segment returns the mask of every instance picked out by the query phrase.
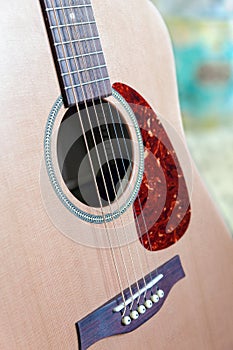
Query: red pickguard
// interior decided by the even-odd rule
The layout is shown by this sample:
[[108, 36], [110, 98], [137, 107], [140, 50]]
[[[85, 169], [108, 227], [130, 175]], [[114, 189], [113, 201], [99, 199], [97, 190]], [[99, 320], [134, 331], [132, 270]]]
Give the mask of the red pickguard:
[[135, 219], [140, 241], [146, 249], [153, 251], [160, 250], [168, 247], [175, 243], [183, 236], [187, 229], [190, 221], [191, 212], [188, 192], [183, 173], [175, 151], [170, 140], [165, 130], [156, 114], [145, 100], [134, 90], [125, 84], [119, 83], [114, 83], [113, 88], [121, 94], [130, 105], [137, 119], [141, 132], [145, 150], [144, 173], [143, 179], [138, 196], [134, 203]]

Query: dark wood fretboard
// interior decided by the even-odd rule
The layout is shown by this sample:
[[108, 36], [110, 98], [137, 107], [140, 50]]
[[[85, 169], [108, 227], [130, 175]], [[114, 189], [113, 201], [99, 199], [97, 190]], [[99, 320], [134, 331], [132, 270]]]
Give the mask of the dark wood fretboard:
[[88, 101], [109, 96], [112, 92], [110, 81], [97, 27], [94, 16], [92, 5], [90, 0], [40, 0], [55, 64], [62, 94], [65, 106], [68, 107]]

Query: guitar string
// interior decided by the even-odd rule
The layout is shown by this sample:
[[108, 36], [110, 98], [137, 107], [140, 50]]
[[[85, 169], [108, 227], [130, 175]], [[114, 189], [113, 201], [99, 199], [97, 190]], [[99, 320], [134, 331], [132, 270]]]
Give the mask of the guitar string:
[[[73, 85], [72, 77], [68, 63], [68, 60], [65, 59], [65, 64], [68, 72], [68, 76], [70, 81], [70, 85], [72, 89], [72, 93], [75, 101], [76, 98], [75, 97], [75, 91]], [[59, 29], [59, 24], [56, 12], [55, 11], [54, 7], [51, 0], [51, 7], [53, 10], [54, 14], [54, 18], [56, 22], [57, 26], [58, 35], [59, 35], [60, 40], [61, 44], [63, 41], [62, 35]], [[66, 57], [66, 54], [64, 45], [62, 44], [62, 49], [64, 58]], [[92, 231], [95, 230], [94, 225], [91, 225]], [[77, 113], [81, 112], [78, 109]], [[95, 186], [97, 186], [96, 182], [95, 181]], [[54, 3], [56, 7], [56, 2], [54, 2]], [[87, 147], [87, 151], [88, 153], [88, 149]], [[94, 170], [92, 169], [91, 169], [92, 171]], [[94, 237], [96, 236], [95, 234]], [[59, 54], [58, 55], [59, 57]]]
[[[106, 193], [108, 201], [109, 206], [111, 211], [112, 214], [113, 212], [111, 202], [109, 198], [108, 192], [105, 179], [102, 168], [101, 167], [101, 163], [97, 147], [93, 131], [89, 113], [88, 109], [87, 110], [88, 117], [91, 133], [92, 131], [92, 136], [97, 152], [96, 152], [103, 180]], [[128, 281], [130, 293], [131, 293], [131, 297], [133, 297], [133, 295], [127, 272], [127, 268], [125, 263], [123, 254], [122, 253], [120, 249], [120, 251], [121, 257], [123, 261], [124, 266], [126, 271], [126, 276]], [[72, 42], [72, 37], [68, 29], [66, 28], [67, 32], [70, 41]], [[115, 222], [113, 219], [113, 223], [114, 229], [116, 233], [117, 239], [118, 237], [118, 233], [116, 229]], [[68, 22], [67, 24], [65, 12], [62, 8], [63, 15], [66, 23], [66, 26], [67, 27]], [[74, 56], [75, 54], [75, 53], [73, 45], [72, 44], [72, 50]], [[76, 60], [75, 63], [77, 70], [78, 71], [79, 69], [77, 65], [77, 64]], [[80, 76], [79, 71], [78, 73], [80, 82], [81, 82]], [[92, 100], [93, 104], [93, 105], [95, 108], [94, 100]], [[94, 107], [95, 113], [97, 117], [96, 110]], [[80, 48], [80, 44], [78, 40], [78, 44]], [[87, 105], [86, 104], [86, 108], [88, 108]], [[124, 314], [126, 310], [125, 308], [124, 312]], [[111, 175], [111, 172], [109, 168], [110, 173]], [[61, 0], [60, 3], [62, 5]], [[90, 86], [88, 86], [89, 88], [90, 90]], [[101, 135], [101, 131], [100, 129], [100, 133]]]
[[[136, 281], [136, 284], [139, 292], [140, 289], [138, 281], [136, 274], [135, 265], [133, 261], [132, 253], [129, 244], [128, 236], [125, 231], [125, 227], [122, 222], [122, 219], [121, 221], [125, 235], [127, 238], [127, 247], [133, 268], [134, 277]], [[125, 173], [126, 173], [126, 169], [124, 164], [123, 159], [121, 148], [117, 134], [115, 126], [115, 122], [113, 116], [112, 110], [109, 103], [107, 102], [113, 125], [116, 138], [118, 143], [118, 147], [120, 151], [122, 163], [123, 164]], [[120, 177], [118, 166], [116, 161], [116, 157], [114, 149], [112, 145], [112, 143], [110, 143], [112, 154], [115, 164], [117, 171], [119, 181], [122, 193], [124, 193], [122, 183]], [[107, 127], [107, 131], [109, 140], [111, 140], [107, 121], [105, 112], [102, 101], [100, 98], [100, 103], [102, 108], [103, 114], [105, 120], [105, 124]], [[85, 8], [86, 16], [85, 21], [87, 18], [87, 22], [89, 26], [92, 38], [94, 35], [92, 28], [90, 24], [90, 20], [87, 8]], [[101, 66], [100, 60], [98, 55], [97, 54], [98, 66]], [[91, 63], [94, 64], [92, 55], [89, 55]], [[97, 48], [94, 40], [93, 39], [94, 48], [95, 46], [95, 50], [97, 53]], [[144, 275], [142, 270], [142, 266], [140, 263], [141, 273], [142, 271], [143, 281], [144, 279]], [[105, 93], [107, 96], [107, 89], [105, 84], [104, 83]], [[95, 70], [93, 73], [95, 77], [95, 81], [98, 78], [95, 73]], [[121, 120], [118, 121], [122, 128], [122, 125]], [[140, 258], [139, 253], [137, 248], [137, 253], [140, 260]], [[122, 134], [122, 138], [123, 137], [125, 142], [126, 142], [125, 138]], [[103, 75], [101, 70], [101, 76], [103, 79]], [[100, 96], [100, 90], [98, 85], [98, 89]], [[85, 31], [84, 24], [83, 26], [83, 30]], [[117, 202], [118, 202], [118, 199], [116, 194]], [[128, 154], [128, 159], [130, 159], [129, 155]], [[118, 204], [118, 210], [120, 209]], [[131, 309], [133, 305], [132, 303], [131, 307]], [[145, 286], [147, 285], [144, 282]], [[91, 48], [90, 46], [89, 44], [89, 48]], [[82, 23], [84, 22], [79, 22]], [[98, 124], [98, 119], [97, 122]], [[124, 196], [125, 198], [125, 193]], [[128, 213], [127, 216], [128, 218]]]
[[[151, 244], [149, 235], [149, 231], [146, 225], [145, 219], [144, 216], [143, 211], [141, 210], [143, 218], [145, 229], [146, 227], [146, 232], [148, 240], [150, 246], [151, 248]], [[144, 253], [146, 257], [146, 261], [148, 269], [149, 272], [150, 270], [148, 262], [148, 259], [145, 251], [144, 249]], [[117, 111], [119, 122], [119, 123], [122, 129], [122, 127], [121, 122], [119, 117], [119, 113], [117, 109]], [[145, 284], [146, 284], [145, 279], [143, 271], [142, 273], [143, 279]], [[138, 222], [138, 219], [136, 215], [135, 215], [137, 222]], [[139, 199], [140, 208], [141, 207], [141, 203]], [[150, 276], [152, 280], [152, 277], [151, 273], [150, 271]], [[139, 223], [138, 226], [140, 232], [140, 228]], [[124, 168], [125, 168], [124, 162], [123, 164]], [[120, 149], [120, 154], [121, 152], [121, 147]], [[95, 43], [93, 39], [94, 44], [95, 46]], [[118, 140], [118, 137], [115, 138]], [[106, 85], [104, 85], [105, 87], [106, 89]], [[97, 58], [99, 59], [98, 55]], [[125, 138], [123, 137], [124, 139], [125, 142]], [[114, 122], [113, 125], [115, 125]], [[151, 249], [150, 249], [151, 251], [153, 250]], [[86, 11], [87, 13], [87, 8]], [[90, 24], [89, 25], [91, 28]], [[131, 167], [131, 162], [130, 165]], [[123, 131], [122, 134], [123, 135]], [[102, 74], [102, 71], [101, 72]], [[116, 135], [116, 132], [115, 133]], [[137, 249], [137, 246], [136, 247]], [[141, 267], [141, 264], [140, 265]], [[135, 276], [136, 278], [136, 275]]]
[[[110, 240], [106, 219], [103, 208], [102, 203], [99, 192], [98, 191], [98, 186], [96, 181], [94, 169], [93, 165], [88, 146], [88, 144], [86, 136], [84, 127], [82, 121], [75, 90], [74, 88], [73, 81], [69, 64], [67, 59], [65, 59], [65, 63], [68, 71], [72, 90], [75, 102], [76, 102], [77, 110], [84, 139], [90, 165], [95, 185], [98, 198], [103, 218], [104, 222], [105, 230], [106, 230], [108, 239]], [[114, 250], [111, 246], [111, 244], [110, 243], [111, 257], [112, 255], [113, 264], [114, 264], [118, 279], [118, 282], [120, 289], [123, 301], [126, 309], [126, 301], [124, 293], [121, 279], [117, 264], [117, 262]], [[51, 3], [57, 27], [57, 31], [59, 36], [62, 48], [64, 59], [66, 56], [66, 52], [61, 32], [59, 26], [59, 21], [58, 19], [56, 9], [55, 11], [56, 4], [55, 0], [51, 0]], [[84, 98], [84, 102], [87, 108], [83, 86], [81, 86], [82, 93]], [[89, 113], [88, 111], [87, 109], [87, 113]]]
[[[72, 46], [71, 48], [73, 56], [75, 56], [74, 48]], [[66, 32], [68, 35], [69, 37], [70, 35], [70, 34], [67, 29], [67, 25], [66, 27]], [[65, 14], [63, 10], [63, 15], [65, 21], [66, 19]], [[89, 111], [87, 110], [87, 106], [86, 104], [86, 108], [88, 115], [88, 117], [90, 117], [89, 115]], [[94, 135], [92, 133], [92, 137], [95, 144], [95, 142]], [[79, 80], [81, 81], [80, 77]], [[78, 71], [78, 66], [77, 69]], [[97, 191], [98, 193], [98, 188]], [[106, 230], [107, 232], [107, 227]], [[76, 65], [76, 62], [75, 63]], [[100, 204], [101, 206], [101, 203]]]
[[[116, 202], [118, 207], [118, 211], [120, 212], [120, 208], [117, 194], [115, 190], [114, 183], [110, 167], [108, 161], [107, 153], [105, 147], [103, 147], [104, 149], [106, 160], [107, 163], [113, 188], [115, 197], [116, 197]], [[129, 285], [129, 289], [130, 291], [132, 297], [133, 295], [132, 289], [131, 285], [127, 268], [123, 254], [123, 253], [120, 248], [119, 249], [123, 263], [126, 273], [127, 280]], [[97, 122], [101, 137], [102, 144], [104, 145], [103, 139], [99, 122], [98, 117], [96, 110], [95, 109], [96, 122]], [[105, 119], [105, 124], [107, 128], [107, 123], [107, 122], [102, 102], [100, 102], [103, 114]], [[120, 242], [118, 232], [116, 229], [115, 222], [114, 225], [116, 233], [116, 236], [118, 241], [118, 245], [120, 245]], [[120, 216], [121, 225], [123, 228], [126, 238], [127, 236], [125, 230], [125, 228], [122, 221], [122, 217]], [[107, 130], [108, 136], [111, 147], [112, 147], [111, 139], [109, 134], [108, 129]], [[118, 169], [116, 162], [115, 163], [118, 174], [118, 178], [120, 181], [120, 177]], [[108, 197], [108, 199], [109, 205], [112, 212], [111, 203], [109, 199]], [[99, 97], [101, 96], [98, 84], [97, 87], [99, 93]], [[137, 280], [136, 276], [136, 272], [134, 270], [135, 280]], [[132, 262], [132, 258], [130, 250], [129, 252], [131, 260]], [[74, 28], [76, 32], [77, 35], [76, 26], [74, 26]], [[89, 17], [87, 16], [88, 21], [90, 21]], [[138, 289], [139, 291], [139, 287], [137, 282]], [[69, 13], [73, 15], [73, 12]], [[80, 51], [83, 51], [82, 47]], [[128, 250], [129, 250], [128, 244], [127, 246]], [[86, 34], [85, 31], [84, 29], [84, 34]], [[93, 71], [94, 75], [95, 77], [95, 71], [94, 73]], [[74, 21], [74, 18], [71, 19]], [[84, 64], [85, 66], [85, 62], [84, 60]], [[80, 25], [82, 22], [81, 20]], [[96, 80], [96, 76], [95, 79], [93, 80]], [[113, 158], [115, 159], [114, 155]], [[94, 100], [93, 103], [94, 105]], [[107, 187], [106, 190], [107, 192]], [[132, 305], [133, 307], [133, 302]]]
[[[134, 272], [135, 276], [136, 281], [137, 280], [136, 275]], [[131, 260], [132, 262], [132, 258], [131, 256]], [[116, 167], [118, 170], [117, 166]], [[119, 179], [119, 174], [118, 177]], [[102, 72], [101, 71], [101, 73], [102, 73]], [[121, 126], [121, 123], [120, 124]], [[114, 124], [113, 123], [113, 125], [114, 125]], [[121, 150], [120, 149], [120, 151], [121, 151]], [[123, 165], [124, 165], [124, 164], [123, 163]], [[130, 163], [130, 165], [131, 165], [131, 164]], [[143, 276], [144, 278], [144, 275]]]
[[[96, 186], [96, 189], [98, 196], [101, 208], [103, 217], [105, 221], [106, 232], [107, 230], [107, 226], [105, 218], [103, 211], [102, 204], [98, 191], [98, 188], [96, 182], [95, 182]], [[121, 290], [124, 289], [121, 286], [121, 282], [120, 275], [118, 272], [118, 282]], [[82, 122], [78, 107], [78, 104], [76, 100], [77, 105], [78, 113], [79, 113], [80, 121], [81, 126], [82, 126]], [[88, 153], [89, 159], [89, 161], [91, 165], [92, 166], [92, 160], [91, 162], [89, 151]], [[86, 146], [88, 151], [88, 144], [86, 138], [85, 140]], [[113, 259], [113, 260], [115, 264], [116, 259], [114, 259], [114, 251], [112, 255]], [[83, 87], [82, 86], [82, 91], [84, 96], [84, 100], [86, 103], [85, 98]], [[93, 166], [92, 169], [92, 171], [94, 179], [95, 180], [94, 171]], [[85, 131], [83, 127], [83, 133], [85, 139]], [[125, 299], [124, 294], [122, 296], [124, 302]], [[118, 271], [117, 266], [116, 264], [116, 270]], [[75, 100], [76, 98], [76, 94], [75, 96], [74, 94]], [[73, 48], [71, 48], [72, 50], [73, 52]], [[86, 112], [89, 113], [89, 111]], [[87, 110], [87, 105], [86, 108]], [[75, 92], [73, 93], [75, 94]], [[57, 19], [57, 16], [56, 17]], [[60, 33], [60, 30], [59, 31]], [[73, 54], [74, 56], [74, 53]], [[70, 70], [69, 71], [70, 73]], [[94, 141], [94, 138], [93, 139]]]
[[[149, 244], [150, 248], [150, 251], [152, 251], [151, 238], [150, 240], [149, 232], [144, 215], [139, 195], [137, 197], [144, 226]], [[127, 153], [127, 158], [130, 159], [129, 152], [126, 140], [125, 141], [124, 133], [122, 127], [121, 119], [119, 114], [119, 110], [116, 108], [119, 123], [121, 130], [122, 139], [124, 140], [125, 148], [125, 149]], [[121, 159], [123, 159], [121, 148], [115, 127], [114, 119], [113, 116], [111, 108], [111, 104], [108, 103], [110, 113], [114, 127], [115, 136], [118, 143], [118, 148], [121, 154]], [[139, 258], [140, 267], [144, 284], [146, 287], [146, 283], [144, 274], [141, 261], [140, 256], [138, 249], [138, 246], [136, 245], [137, 254]], [[148, 259], [148, 255], [147, 255], [145, 250], [143, 249], [147, 267], [150, 275], [150, 279], [153, 280], [150, 270]], [[137, 215], [136, 214], [134, 206], [133, 207], [134, 214], [137, 222], [138, 229], [140, 233], [140, 237], [142, 237], [142, 235]], [[89, 26], [93, 38], [93, 31], [90, 23]], [[89, 20], [87, 8], [85, 8], [86, 13], [89, 23]], [[97, 54], [97, 58], [99, 66], [100, 66], [100, 60], [98, 55]], [[123, 161], [122, 160], [122, 164], [124, 168], [124, 171], [126, 171], [125, 165]], [[94, 39], [93, 42], [95, 47], [95, 51], [97, 51], [97, 49]], [[107, 89], [104, 81], [105, 92], [107, 93]], [[129, 162], [130, 166], [132, 173], [132, 164], [133, 163]], [[102, 70], [100, 70], [101, 74], [102, 79], [103, 77]], [[128, 186], [132, 186], [130, 182]], [[92, 60], [92, 58], [90, 55], [90, 59]]]
[[[121, 124], [120, 122], [120, 125], [122, 128]], [[140, 206], [141, 204], [139, 200]], [[148, 233], [148, 229], [146, 232]], [[126, 142], [125, 139], [124, 141]], [[130, 165], [131, 167], [131, 162]], [[87, 10], [87, 9], [86, 8], [86, 10]], [[90, 27], [91, 27], [91, 26], [90, 25]], [[93, 41], [94, 41], [94, 40], [93, 39]], [[98, 56], [97, 55], [97, 57], [98, 57]], [[101, 72], [102, 74], [102, 71]], [[114, 124], [113, 123], [113, 125], [114, 125]], [[124, 163], [123, 164], [124, 166]], [[136, 218], [137, 220], [137, 217]], [[150, 242], [150, 241], [149, 240], [149, 242]], [[135, 279], [136, 279], [136, 278], [135, 277]]]
[[[114, 131], [116, 139], [118, 144], [118, 148], [120, 152], [121, 156], [122, 164], [124, 168], [125, 173], [126, 172], [125, 163], [124, 165], [122, 152], [118, 136], [116, 131], [114, 119], [112, 111], [111, 104], [107, 101], [108, 106], [114, 128]], [[125, 147], [127, 154], [127, 158], [130, 159], [129, 152], [127, 144], [122, 127], [122, 124], [119, 113], [119, 110], [116, 108], [119, 123], [121, 130], [121, 137], [124, 141]], [[138, 257], [141, 272], [142, 278], [145, 287], [147, 285], [144, 274], [140, 255], [139, 253], [137, 243], [136, 245], [136, 253]], [[88, 13], [87, 8], [85, 8], [86, 14], [88, 20], [89, 23], [90, 21], [90, 19]], [[138, 289], [139, 291], [139, 287], [138, 280], [136, 276], [136, 272], [134, 273]], [[93, 38], [94, 35], [90, 22], [89, 27]], [[97, 54], [98, 65], [100, 66], [101, 64], [99, 56]], [[105, 82], [103, 82], [104, 84], [105, 92], [107, 96], [107, 88]], [[93, 39], [93, 43], [95, 47], [95, 51], [97, 51], [97, 49], [95, 41]], [[148, 259], [145, 260], [147, 264], [148, 270], [150, 270], [149, 268]], [[133, 163], [129, 162], [130, 164], [131, 172], [132, 174], [132, 164]], [[131, 259], [132, 263], [134, 266], [133, 258], [132, 260], [132, 255], [131, 253]], [[102, 70], [100, 70], [101, 74], [102, 79], [103, 77]], [[133, 186], [132, 185], [130, 181], [129, 183], [129, 187]], [[90, 60], [94, 61], [93, 60], [92, 57], [90, 55]], [[140, 295], [137, 301], [137, 303], [138, 303], [140, 299]], [[136, 215], [135, 216], [135, 217], [138, 222], [138, 219]], [[144, 250], [145, 257], [148, 258], [147, 257]], [[114, 159], [116, 159], [115, 154], [114, 155]], [[140, 205], [141, 205], [140, 199], [139, 201]], [[140, 232], [140, 228], [138, 224], [138, 226]], [[135, 267], [133, 266], [134, 270], [135, 272]], [[146, 292], [145, 291], [144, 298], [146, 294]], [[135, 210], [133, 207], [134, 212], [135, 214]], [[143, 212], [141, 210], [142, 214], [143, 216]], [[122, 189], [122, 185], [121, 183], [121, 187]], [[129, 240], [128, 243], [129, 245]]]
[[[117, 194], [116, 194], [113, 180], [110, 167], [109, 166], [107, 156], [105, 151], [105, 154], [105, 155], [108, 166], [111, 179], [111, 180], [113, 187], [114, 192], [116, 199], [116, 200], [118, 207], [118, 211], [120, 211], [120, 207], [119, 206]], [[131, 296], [133, 296], [133, 295], [130, 282], [128, 273], [126, 263], [125, 263], [123, 254], [121, 250], [119, 248], [121, 256], [121, 257], [123, 261], [123, 264], [125, 268], [127, 276], [128, 283], [129, 285], [129, 289], [131, 293]], [[103, 145], [104, 145], [101, 131], [98, 119], [97, 112], [96, 115], [96, 120], [99, 128], [102, 141]], [[120, 243], [118, 233], [116, 229], [116, 234], [118, 241], [118, 245], [120, 245]], [[104, 116], [105, 114], [105, 112], [102, 105], [102, 109]], [[111, 140], [109, 135], [109, 140], [111, 145]], [[111, 204], [109, 200], [110, 209], [111, 208]], [[122, 221], [122, 219], [120, 216], [120, 221]], [[136, 274], [134, 271], [135, 275], [135, 280], [136, 278]], [[120, 178], [119, 174], [118, 173], [118, 178]], [[122, 227], [124, 228], [124, 226], [122, 223]], [[116, 169], [118, 169], [117, 166], [116, 164]], [[108, 124], [106, 123], [105, 123], [106, 125]], [[105, 150], [105, 148], [103, 149]], [[131, 258], [132, 260], [132, 257]]]

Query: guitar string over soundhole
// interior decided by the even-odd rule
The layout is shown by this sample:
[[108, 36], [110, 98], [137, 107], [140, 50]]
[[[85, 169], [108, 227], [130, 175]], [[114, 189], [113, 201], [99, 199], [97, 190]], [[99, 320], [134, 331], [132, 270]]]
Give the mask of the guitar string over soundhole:
[[[76, 198], [87, 206], [96, 208], [109, 206], [109, 199], [112, 204], [123, 193], [131, 177], [133, 165], [132, 160], [132, 144], [129, 130], [122, 117], [119, 122], [119, 113], [115, 107], [111, 106], [111, 110], [107, 101], [95, 101], [95, 106], [91, 102], [88, 107], [88, 112], [91, 118], [92, 126], [87, 121], [87, 112], [86, 108], [80, 108], [80, 112], [85, 131], [87, 141], [89, 145], [85, 145], [84, 138], [79, 119], [77, 115], [76, 108], [70, 108], [64, 117], [59, 130], [57, 144], [57, 153], [60, 170], [64, 181], [70, 191]], [[121, 145], [126, 139], [128, 150], [128, 154], [124, 153], [125, 148]], [[92, 165], [94, 169], [94, 175], [89, 161], [88, 152], [91, 155]], [[95, 115], [97, 112], [99, 125], [98, 127]], [[93, 132], [91, 133], [90, 127], [92, 127]], [[122, 152], [120, 155], [119, 148]], [[96, 189], [96, 182], [98, 187]]]

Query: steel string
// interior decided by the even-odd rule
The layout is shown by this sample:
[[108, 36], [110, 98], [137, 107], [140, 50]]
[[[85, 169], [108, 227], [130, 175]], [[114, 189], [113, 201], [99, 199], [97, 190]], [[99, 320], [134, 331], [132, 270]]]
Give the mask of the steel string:
[[[98, 189], [97, 181], [96, 181], [94, 169], [91, 157], [85, 132], [85, 130], [83, 125], [81, 116], [76, 95], [75, 90], [73, 85], [73, 81], [69, 65], [67, 59], [65, 60], [69, 76], [69, 78], [71, 82], [72, 91], [74, 96], [74, 100], [76, 101], [77, 110], [82, 130], [89, 161], [95, 185], [98, 198], [104, 222], [105, 229], [107, 233], [107, 236], [109, 240], [113, 262], [117, 273], [119, 286], [121, 291], [122, 298], [124, 303], [126, 302], [119, 271], [117, 265], [115, 253], [113, 248], [112, 248], [106, 221], [106, 219], [103, 208], [102, 203]], [[56, 11], [54, 7], [54, 3], [56, 7], [56, 2], [52, 0], [51, 1], [51, 2], [54, 14], [60, 40], [64, 57], [66, 57], [66, 51], [63, 42], [62, 33], [59, 28], [59, 23]], [[87, 110], [87, 113], [89, 117], [90, 118], [88, 109], [82, 84], [80, 84], [80, 85], [84, 99], [85, 106]], [[72, 46], [72, 51], [74, 55], [74, 52], [73, 48]], [[63, 11], [63, 17], [64, 15], [64, 9]], [[77, 65], [76, 61], [74, 60], [76, 65]], [[80, 77], [80, 73], [78, 72], [78, 73]], [[61, 0], [60, 3], [62, 5]], [[94, 139], [93, 137], [93, 141], [95, 141]]]
[[[100, 102], [107, 130], [108, 136], [110, 143], [112, 154], [115, 164], [119, 181], [122, 192], [123, 193], [124, 193], [118, 167], [116, 162], [116, 158], [114, 149], [112, 144], [110, 135], [106, 116], [105, 112], [101, 98], [100, 97]], [[126, 237], [128, 242], [127, 247], [132, 265], [133, 269], [134, 276], [136, 283], [138, 291], [140, 290], [139, 284], [138, 283], [138, 279], [136, 275], [135, 264], [134, 264], [132, 255], [131, 250], [129, 244], [128, 235], [127, 235], [125, 230], [125, 226], [123, 224], [122, 219], [120, 216], [121, 223]], [[124, 164], [122, 153], [115, 127], [115, 123], [110, 105], [111, 104], [107, 103], [111, 115], [112, 123], [114, 127], [116, 139], [117, 139], [118, 145], [121, 155], [122, 164], [124, 165], [124, 169], [126, 173], [126, 169]], [[118, 211], [120, 208], [117, 194], [113, 185], [114, 193], [118, 207]], [[86, 14], [88, 21], [89, 22], [90, 22], [89, 15], [87, 11], [87, 8], [85, 8]], [[98, 64], [99, 67], [101, 67], [99, 57], [97, 54]], [[87, 25], [89, 25], [92, 36], [93, 38], [93, 31], [90, 24]], [[100, 129], [100, 125], [96, 113], [96, 120], [99, 127]], [[94, 39], [93, 42], [95, 47], [95, 51], [97, 51], [96, 45]], [[99, 93], [99, 97], [101, 96], [99, 87], [97, 84], [97, 86]], [[113, 180], [111, 172], [110, 173], [112, 184], [113, 184]], [[106, 94], [107, 96], [107, 91], [105, 83], [104, 85]], [[95, 77], [96, 78], [97, 78], [94, 70], [93, 69], [93, 73]], [[90, 55], [90, 59], [93, 64], [93, 60], [91, 56]], [[103, 77], [102, 70], [101, 72], [101, 76]], [[129, 284], [129, 288], [131, 288], [131, 284]], [[121, 125], [121, 121], [119, 120], [120, 125]], [[133, 303], [132, 302], [131, 309], [133, 305]], [[118, 240], [118, 241], [120, 245], [119, 238]], [[127, 271], [127, 267], [125, 266], [125, 267]], [[84, 30], [84, 26], [83, 24], [83, 28]], [[140, 257], [138, 253], [139, 259]], [[144, 276], [143, 274], [143, 278], [144, 280]], [[103, 138], [102, 141], [103, 143]], [[107, 160], [107, 155], [106, 158]], [[128, 159], [130, 158], [129, 156]], [[110, 167], [109, 170], [110, 172]]]
[[[108, 101], [108, 103], [109, 109], [113, 124], [114, 128], [116, 139], [118, 143], [118, 147], [121, 154], [122, 164], [124, 168], [125, 172], [126, 171], [124, 161], [123, 163], [123, 158], [121, 148], [115, 127], [111, 106]], [[143, 212], [140, 199], [139, 200], [139, 196], [137, 196], [141, 211], [141, 214], [143, 219], [143, 223], [145, 228], [148, 241], [150, 246], [150, 250], [152, 251], [152, 247], [148, 229]], [[121, 121], [118, 109], [116, 109], [121, 130], [121, 134], [124, 141], [125, 147], [125, 151], [126, 149], [128, 159], [130, 159], [128, 148], [127, 144], [125, 139]], [[139, 258], [140, 267], [144, 284], [146, 286], [147, 282], [146, 284], [144, 273], [142, 267], [142, 263], [140, 257], [140, 256], [137, 245], [136, 246], [137, 254]], [[146, 262], [150, 276], [150, 277], [152, 281], [152, 276], [150, 270], [148, 259], [148, 257], [145, 251], [144, 250], [144, 254], [146, 258]], [[137, 223], [138, 229], [141, 235], [141, 231], [140, 229], [137, 215], [136, 215], [134, 207], [133, 208], [133, 209]], [[95, 48], [96, 52], [97, 50], [96, 45], [94, 39], [93, 41]], [[93, 33], [90, 23], [89, 26], [93, 37]], [[88, 19], [88, 15], [87, 8], [85, 8], [86, 14]], [[100, 60], [98, 54], [97, 57], [100, 67]], [[104, 82], [103, 83], [105, 88], [105, 92], [107, 92], [106, 86]], [[130, 161], [130, 167], [132, 172], [132, 164]], [[103, 78], [102, 72], [100, 69], [101, 73], [101, 74]], [[130, 183], [129, 186], [133, 186]]]

